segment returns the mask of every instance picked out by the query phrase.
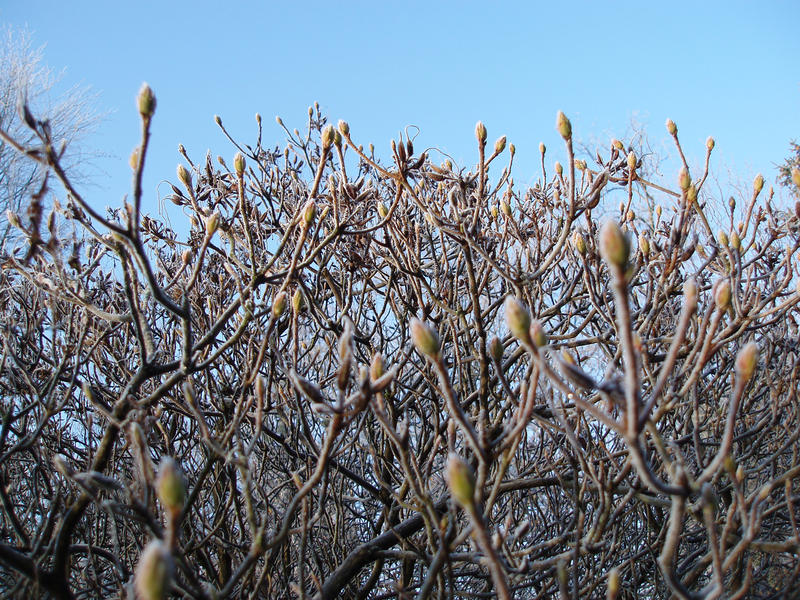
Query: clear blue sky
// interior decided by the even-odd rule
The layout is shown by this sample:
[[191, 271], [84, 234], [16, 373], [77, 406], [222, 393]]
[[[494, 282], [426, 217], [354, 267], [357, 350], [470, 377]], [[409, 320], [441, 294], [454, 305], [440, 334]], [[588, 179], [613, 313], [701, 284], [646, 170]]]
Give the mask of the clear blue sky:
[[389, 140], [410, 124], [421, 129], [415, 147], [438, 146], [464, 166], [474, 159], [474, 125], [479, 118], [488, 126], [490, 141], [505, 133], [518, 149], [517, 182], [534, 180], [540, 140], [549, 146], [548, 164], [564, 155], [554, 127], [556, 111], [563, 110], [572, 120], [576, 138], [589, 142], [626, 137], [633, 118], [644, 126], [655, 148], [669, 148], [663, 121], [674, 118], [689, 157], [700, 161], [708, 134], [717, 138], [716, 164], [723, 178], [731, 168], [747, 184], [761, 170], [771, 183], [775, 175], [774, 165], [787, 156], [789, 140], [800, 138], [800, 2], [506, 2], [281, 2], [108, 2], [26, 0], [0, 4], [0, 22], [32, 29], [34, 45], [46, 44], [45, 59], [54, 69], [66, 68], [65, 82], [91, 85], [99, 94], [98, 109], [111, 112], [88, 144], [111, 155], [99, 164], [108, 176], [97, 178], [88, 196], [96, 206], [117, 205], [131, 187], [127, 157], [139, 138], [134, 98], [143, 80], [149, 82], [159, 99], [145, 185], [147, 207], [155, 211], [157, 198], [169, 190], [158, 182], [174, 179], [180, 141], [197, 160], [209, 149], [230, 159], [234, 151], [212, 121], [217, 113], [240, 141], [254, 141], [256, 111], [264, 117], [266, 141], [283, 143], [283, 137], [273, 118], [280, 114], [290, 128], [303, 126], [308, 106], [317, 100], [332, 120], [347, 119], [357, 142], [374, 144], [381, 155], [389, 156]]

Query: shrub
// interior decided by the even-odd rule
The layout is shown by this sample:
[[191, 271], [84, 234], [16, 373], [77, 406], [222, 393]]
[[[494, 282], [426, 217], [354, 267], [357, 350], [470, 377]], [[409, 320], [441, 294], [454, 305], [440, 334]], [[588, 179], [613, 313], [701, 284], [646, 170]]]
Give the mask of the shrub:
[[[772, 209], [773, 195], [757, 177], [751, 196], [730, 202], [718, 236], [704, 214], [705, 204], [718, 201], [703, 186], [710, 173], [682, 170], [676, 191], [651, 183], [635, 152], [616, 141], [590, 161], [574, 156], [570, 121], [559, 114], [567, 160], [550, 175], [545, 169], [532, 189], [520, 189], [511, 177], [515, 148], [503, 138], [489, 145], [484, 125], [476, 127], [478, 162], [472, 172], [436, 162], [405, 138], [393, 142], [390, 164], [359, 145], [346, 122], [334, 128], [312, 108], [307, 137], [289, 131], [285, 149], [262, 146], [261, 121], [255, 146], [238, 144], [233, 162], [185, 159], [169, 198], [189, 217], [186, 235], [141, 212], [141, 176], [156, 101], [147, 87], [138, 98], [145, 134], [131, 161], [135, 176], [132, 203], [100, 215], [71, 184], [41, 128], [45, 158], [68, 191], [47, 229], [20, 222], [30, 246], [5, 257], [0, 294], [3, 340], [0, 452], [3, 587], [15, 595], [114, 596], [133, 586], [148, 597], [164, 596], [168, 587], [183, 597], [552, 597], [688, 598], [715, 594], [762, 597], [797, 591], [798, 507], [797, 293], [794, 289], [797, 217]], [[74, 225], [74, 238], [59, 237], [58, 219]]]

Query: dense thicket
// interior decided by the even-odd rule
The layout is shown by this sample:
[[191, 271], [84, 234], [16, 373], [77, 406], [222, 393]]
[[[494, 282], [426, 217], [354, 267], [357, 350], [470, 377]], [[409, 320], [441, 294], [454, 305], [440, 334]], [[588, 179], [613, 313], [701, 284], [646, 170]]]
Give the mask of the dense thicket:
[[[574, 157], [570, 121], [558, 115], [567, 159], [552, 172], [542, 146], [542, 174], [532, 189], [519, 188], [510, 178], [515, 148], [503, 138], [488, 146], [484, 125], [476, 127], [478, 165], [468, 172], [419, 152], [407, 138], [392, 143], [393, 161], [382, 163], [353, 139], [346, 123], [331, 128], [317, 109], [309, 111], [308, 134], [290, 133], [285, 149], [262, 146], [261, 131], [252, 147], [237, 144], [233, 162], [185, 159], [170, 197], [190, 221], [183, 236], [141, 211], [141, 181], [155, 101], [146, 87], [138, 97], [144, 138], [130, 161], [135, 175], [132, 202], [105, 215], [94, 211], [67, 179], [40, 123], [41, 157], [68, 190], [52, 215], [11, 216], [29, 239], [25, 248], [5, 254], [1, 278], [0, 584], [10, 596], [105, 597], [137, 593], [143, 598], [192, 597], [547, 598], [771, 597], [797, 592], [800, 494], [796, 265], [798, 216], [772, 208], [773, 196], [758, 176], [751, 194], [728, 201], [707, 190], [710, 139], [703, 170], [682, 169], [675, 192], [650, 182], [636, 154], [617, 141], [586, 159]], [[58, 236], [64, 219], [76, 229], [73, 238]]]

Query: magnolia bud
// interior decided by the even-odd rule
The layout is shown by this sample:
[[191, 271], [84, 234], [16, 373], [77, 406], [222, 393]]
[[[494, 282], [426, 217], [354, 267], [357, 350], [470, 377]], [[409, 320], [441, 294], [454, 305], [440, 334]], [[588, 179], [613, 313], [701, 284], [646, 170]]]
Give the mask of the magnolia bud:
[[620, 573], [618, 567], [614, 567], [608, 572], [607, 583], [607, 592], [606, 596], [607, 600], [614, 600], [618, 597], [620, 589]]
[[684, 282], [683, 289], [684, 302], [687, 309], [693, 312], [697, 305], [698, 297], [698, 291], [696, 282], [694, 278], [689, 278]]
[[650, 244], [648, 238], [644, 234], [640, 234], [639, 239], [639, 247], [643, 255], [648, 255], [650, 251]]
[[273, 301], [272, 308], [272, 313], [275, 318], [280, 317], [284, 312], [287, 306], [287, 293], [284, 291], [280, 291], [275, 297]]
[[670, 135], [675, 136], [677, 133], [677, 127], [673, 120], [671, 119], [667, 119], [666, 122], [666, 128]]
[[316, 215], [316, 204], [314, 200], [310, 198], [306, 203], [303, 209], [303, 221], [306, 226], [310, 226], [312, 223]]
[[571, 139], [572, 135], [572, 130], [570, 121], [562, 111], [559, 111], [557, 115], [556, 127], [561, 136], [566, 140]]
[[718, 239], [719, 244], [724, 247], [727, 247], [729, 243], [729, 240], [727, 235], [723, 230], [719, 230], [717, 237]]
[[547, 336], [544, 332], [541, 322], [537, 320], [533, 320], [530, 326], [529, 332], [532, 340], [535, 346], [539, 348], [546, 346], [548, 342]]
[[691, 184], [691, 178], [688, 169], [684, 167], [680, 170], [678, 179], [681, 190], [686, 191], [688, 190]]
[[725, 279], [721, 279], [716, 282], [713, 289], [714, 300], [716, 305], [719, 310], [726, 310], [730, 304], [731, 298], [731, 286], [729, 280]]
[[158, 497], [165, 509], [174, 516], [179, 514], [183, 508], [186, 497], [186, 491], [182, 476], [176, 462], [170, 457], [166, 456], [161, 461], [156, 482], [156, 490]]
[[206, 223], [206, 235], [209, 237], [213, 236], [218, 229], [220, 217], [219, 212], [215, 211], [207, 218]]
[[730, 241], [731, 247], [737, 250], [740, 250], [741, 246], [741, 242], [739, 234], [735, 231], [731, 233], [730, 237]]
[[621, 141], [617, 139], [612, 139], [612, 146], [618, 150], [623, 150], [624, 147]]
[[707, 149], [710, 151], [715, 147], [715, 141], [713, 137], [709, 136], [707, 139], [706, 144]]
[[580, 255], [585, 255], [587, 251], [586, 241], [583, 235], [580, 231], [574, 231], [572, 238], [572, 242], [574, 247]]
[[411, 338], [414, 345], [420, 353], [431, 358], [438, 356], [440, 348], [440, 343], [438, 335], [434, 329], [417, 318], [412, 318], [410, 324], [411, 334]]
[[560, 177], [563, 173], [563, 168], [560, 162], [556, 161], [555, 164], [555, 170], [556, 172]]
[[686, 192], [687, 196], [687, 204], [690, 206], [696, 202], [698, 193], [695, 185], [691, 184]]
[[385, 219], [388, 215], [388, 209], [385, 204], [381, 201], [378, 201], [377, 206], [377, 210], [379, 215], [381, 219]]
[[385, 364], [381, 353], [377, 352], [373, 357], [371, 363], [369, 372], [371, 381], [377, 381], [385, 372]]
[[741, 377], [743, 382], [747, 382], [751, 377], [757, 365], [759, 357], [759, 350], [756, 342], [750, 342], [740, 349], [736, 357], [735, 364], [735, 370], [738, 376]]
[[177, 170], [177, 176], [179, 180], [183, 183], [185, 187], [191, 189], [192, 185], [192, 180], [191, 173], [182, 165], [178, 165]]
[[295, 314], [299, 314], [303, 307], [303, 297], [300, 288], [297, 288], [294, 293], [292, 297], [292, 308]]
[[135, 148], [131, 153], [129, 160], [129, 165], [132, 170], [136, 170], [139, 166], [140, 156], [140, 148]]
[[493, 336], [489, 344], [489, 350], [490, 354], [494, 360], [498, 363], [502, 361], [504, 350], [503, 345], [501, 341], [497, 336]]
[[606, 221], [602, 227], [599, 236], [599, 244], [601, 256], [611, 265], [622, 268], [626, 265], [628, 258], [630, 247], [627, 237], [616, 222], [612, 221]]
[[485, 144], [487, 136], [487, 130], [484, 124], [481, 121], [477, 121], [475, 129], [475, 133], [476, 137], [480, 144]]
[[632, 151], [628, 154], [627, 159], [627, 163], [628, 167], [631, 172], [635, 171], [637, 163], [637, 159], [634, 152]]
[[140, 556], [135, 572], [134, 584], [137, 600], [162, 600], [168, 597], [171, 579], [173, 574], [173, 562], [170, 552], [163, 542], [159, 540], [154, 540], [149, 543]]
[[334, 143], [335, 139], [335, 133], [332, 125], [326, 125], [322, 131], [321, 137], [322, 141], [323, 149], [327, 149]]
[[445, 476], [448, 487], [454, 499], [464, 508], [470, 508], [474, 506], [475, 478], [473, 471], [469, 465], [455, 453], [449, 453]]
[[350, 128], [348, 123], [347, 122], [343, 120], [339, 120], [338, 125], [338, 129], [341, 134], [345, 137], [348, 137], [350, 132]]
[[755, 178], [753, 183], [754, 193], [757, 196], [762, 191], [765, 181], [763, 175], [759, 174]]
[[156, 98], [151, 88], [145, 83], [143, 83], [141, 88], [137, 97], [137, 105], [140, 115], [144, 118], [149, 118], [153, 116], [156, 106]]
[[523, 303], [514, 297], [510, 295], [506, 297], [505, 304], [506, 323], [511, 333], [519, 340], [526, 343], [530, 340], [530, 334], [531, 318], [527, 309]]
[[508, 217], [511, 217], [511, 209], [509, 204], [504, 198], [500, 203], [500, 207], [503, 214]]
[[503, 136], [497, 140], [495, 144], [494, 149], [495, 154], [499, 154], [505, 149], [506, 145], [506, 136]]
[[539, 151], [541, 155], [544, 155], [546, 152], [546, 147], [544, 143], [542, 142], [540, 142], [539, 147]]
[[509, 145], [509, 149], [512, 159], [515, 154], [516, 148], [515, 150], [515, 146], [513, 143]]
[[791, 177], [793, 182], [796, 186], [800, 187], [800, 169], [798, 168], [792, 168], [791, 173]]
[[234, 168], [237, 176], [241, 177], [245, 170], [246, 162], [244, 157], [241, 152], [237, 152], [234, 158]]

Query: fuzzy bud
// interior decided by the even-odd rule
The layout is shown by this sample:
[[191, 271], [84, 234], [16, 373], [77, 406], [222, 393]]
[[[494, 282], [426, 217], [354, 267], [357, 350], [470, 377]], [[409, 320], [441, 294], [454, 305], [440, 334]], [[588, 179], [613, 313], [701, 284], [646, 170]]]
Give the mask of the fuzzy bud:
[[386, 205], [382, 201], [378, 201], [377, 206], [377, 212], [381, 219], [385, 219], [388, 215], [388, 209]]
[[628, 154], [627, 159], [627, 165], [629, 169], [631, 172], [635, 171], [637, 163], [637, 159], [634, 152], [632, 151]]
[[759, 173], [755, 178], [753, 183], [754, 195], [757, 196], [762, 190], [764, 186], [765, 181], [763, 175]]
[[272, 315], [276, 318], [278, 318], [284, 313], [287, 306], [287, 293], [284, 291], [282, 291], [276, 295], [273, 301], [272, 308]]
[[537, 320], [533, 320], [530, 326], [529, 332], [532, 340], [534, 344], [537, 348], [541, 348], [547, 345], [548, 341], [547, 335], [545, 333], [541, 322]]
[[131, 169], [135, 171], [139, 167], [140, 155], [140, 148], [135, 148], [131, 153], [129, 160], [129, 165]]
[[453, 497], [459, 505], [465, 508], [471, 508], [474, 506], [475, 478], [473, 471], [469, 465], [455, 453], [449, 453], [445, 476], [448, 487]]
[[706, 141], [706, 146], [709, 152], [710, 151], [715, 147], [715, 141], [713, 137], [709, 136]]
[[370, 370], [369, 372], [371, 381], [376, 381], [385, 374], [385, 364], [381, 353], [377, 352], [373, 357], [370, 366]]
[[687, 307], [687, 309], [693, 312], [697, 306], [698, 296], [698, 290], [696, 282], [694, 278], [689, 278], [684, 282], [683, 289], [684, 302]]
[[723, 230], [719, 230], [717, 237], [719, 244], [723, 247], [727, 247], [729, 243], [729, 239], [727, 235]]
[[600, 253], [606, 262], [617, 267], [622, 268], [626, 265], [630, 249], [629, 241], [617, 223], [613, 221], [607, 221], [600, 230], [599, 241]]
[[307, 201], [303, 209], [302, 217], [303, 221], [306, 226], [310, 226], [313, 222], [316, 215], [316, 202], [312, 199]]
[[624, 147], [621, 141], [617, 139], [612, 139], [612, 145], [615, 149], [619, 150], [623, 150], [625, 148]]
[[504, 198], [500, 203], [500, 208], [503, 214], [507, 217], [511, 217], [511, 209], [509, 204]]
[[570, 121], [562, 111], [559, 111], [557, 115], [556, 127], [560, 135], [566, 140], [571, 139], [572, 135], [572, 129]]
[[335, 133], [332, 125], [326, 125], [323, 129], [321, 134], [322, 142], [323, 149], [327, 149], [334, 143], [335, 139]]
[[427, 324], [416, 318], [412, 318], [410, 324], [412, 342], [419, 352], [425, 356], [432, 358], [438, 356], [440, 348], [440, 343], [438, 335], [434, 329]]
[[638, 242], [639, 243], [639, 247], [643, 255], [648, 255], [650, 251], [650, 244], [648, 238], [644, 234], [640, 234]]
[[545, 155], [546, 151], [546, 147], [544, 143], [542, 142], [540, 142], [539, 147], [539, 151], [541, 155]]
[[500, 154], [505, 149], [507, 140], [506, 136], [503, 136], [497, 140], [494, 147], [494, 153], [496, 154]]
[[730, 241], [731, 247], [737, 250], [741, 250], [741, 240], [739, 234], [735, 231], [730, 234]]
[[489, 346], [489, 351], [491, 356], [497, 363], [501, 363], [503, 357], [504, 349], [503, 345], [501, 341], [497, 336], [493, 336], [490, 341]]
[[140, 557], [135, 571], [134, 586], [137, 599], [142, 600], [162, 600], [168, 597], [174, 566], [170, 552], [163, 542], [159, 540], [153, 540], [146, 547]]
[[691, 206], [697, 201], [697, 197], [698, 193], [695, 184], [691, 184], [686, 192], [687, 198], [687, 204]]
[[300, 288], [297, 288], [294, 293], [292, 297], [292, 308], [295, 314], [299, 314], [303, 307], [304, 302], [303, 301], [303, 297]]
[[18, 214], [14, 212], [7, 208], [6, 212], [6, 216], [8, 223], [12, 226], [16, 228], [21, 228], [21, 223]]
[[688, 190], [691, 184], [691, 178], [688, 170], [686, 167], [682, 167], [679, 173], [679, 177], [678, 179], [680, 187], [684, 192]]
[[758, 363], [759, 355], [759, 350], [756, 342], [750, 342], [740, 349], [736, 357], [735, 364], [735, 370], [737, 374], [746, 383], [752, 376]]
[[800, 187], [800, 168], [792, 168], [791, 173], [792, 182], [797, 186]]
[[673, 136], [677, 135], [677, 127], [675, 123], [672, 119], [667, 119], [666, 122], [666, 128], [669, 134]]
[[480, 121], [477, 121], [475, 129], [475, 134], [477, 139], [480, 144], [485, 144], [487, 137], [487, 130], [484, 124]]
[[572, 238], [572, 242], [574, 247], [579, 254], [585, 255], [587, 251], [586, 241], [583, 235], [580, 231], [574, 231]]
[[144, 118], [150, 118], [153, 116], [156, 106], [156, 98], [150, 86], [143, 82], [137, 97], [137, 105], [140, 115]]
[[178, 165], [177, 170], [177, 177], [186, 188], [191, 189], [192, 185], [192, 180], [191, 173], [182, 165]]
[[182, 511], [186, 497], [186, 491], [184, 482], [177, 463], [169, 456], [162, 458], [159, 468], [156, 484], [156, 490], [158, 497], [165, 509], [174, 516], [178, 514]]
[[241, 152], [237, 152], [234, 158], [234, 168], [237, 176], [241, 177], [245, 170], [246, 162], [244, 157]]
[[715, 284], [713, 290], [714, 300], [718, 309], [724, 311], [729, 307], [731, 300], [731, 286], [728, 279], [720, 279]]
[[607, 600], [614, 600], [618, 597], [620, 589], [620, 573], [618, 567], [614, 567], [608, 572], [607, 583], [607, 592], [606, 596]]
[[216, 211], [210, 215], [206, 221], [206, 234], [209, 238], [214, 235], [218, 228], [219, 224], [220, 217], [219, 213]]
[[560, 162], [556, 161], [554, 167], [556, 172], [559, 176], [563, 175], [563, 168]]
[[510, 331], [516, 338], [525, 343], [530, 341], [531, 316], [523, 303], [514, 297], [509, 295], [505, 301], [505, 312], [507, 325]]
[[350, 133], [350, 129], [349, 125], [346, 121], [342, 120], [339, 120], [338, 125], [338, 129], [341, 134], [345, 137], [348, 137]]

